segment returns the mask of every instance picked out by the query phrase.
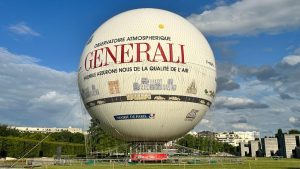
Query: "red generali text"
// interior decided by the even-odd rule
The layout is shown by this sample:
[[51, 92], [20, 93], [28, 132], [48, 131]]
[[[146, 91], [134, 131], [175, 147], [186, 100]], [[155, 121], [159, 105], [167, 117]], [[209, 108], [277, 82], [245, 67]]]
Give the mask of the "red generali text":
[[101, 67], [104, 67], [113, 64], [120, 64], [149, 61], [150, 62], [168, 62], [181, 64], [185, 64], [185, 55], [184, 51], [185, 45], [182, 44], [164, 43], [159, 42], [155, 43], [140, 42], [138, 43], [131, 43], [121, 44], [105, 47], [95, 49], [92, 51], [88, 52], [84, 58], [84, 66], [86, 71], [87, 71]]

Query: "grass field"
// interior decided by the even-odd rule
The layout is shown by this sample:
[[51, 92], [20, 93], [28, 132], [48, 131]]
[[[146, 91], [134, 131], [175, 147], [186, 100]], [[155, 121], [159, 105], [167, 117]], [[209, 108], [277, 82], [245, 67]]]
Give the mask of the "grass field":
[[244, 160], [243, 163], [239, 164], [202, 164], [198, 165], [178, 164], [174, 165], [170, 164], [130, 164], [132, 165], [126, 164], [106, 164], [108, 165], [102, 164], [98, 164], [94, 166], [92, 165], [82, 165], [60, 166], [44, 166], [41, 168], [50, 169], [197, 169], [195, 168], [204, 169], [300, 169], [300, 159], [287, 159], [275, 160], [263, 158], [259, 158], [256, 160]]

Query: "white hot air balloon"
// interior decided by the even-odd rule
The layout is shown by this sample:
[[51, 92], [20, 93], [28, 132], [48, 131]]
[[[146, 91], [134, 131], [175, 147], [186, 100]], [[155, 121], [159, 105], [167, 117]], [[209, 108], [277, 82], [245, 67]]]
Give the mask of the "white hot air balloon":
[[181, 137], [195, 127], [203, 117], [211, 105], [215, 95], [216, 87], [216, 73], [215, 60], [211, 49], [205, 37], [190, 23], [185, 19], [173, 13], [163, 10], [146, 8], [127, 11], [108, 20], [97, 29], [86, 44], [81, 57], [78, 75], [78, 85], [84, 105], [91, 116], [99, 121], [102, 128], [116, 137], [128, 141], [167, 141]]

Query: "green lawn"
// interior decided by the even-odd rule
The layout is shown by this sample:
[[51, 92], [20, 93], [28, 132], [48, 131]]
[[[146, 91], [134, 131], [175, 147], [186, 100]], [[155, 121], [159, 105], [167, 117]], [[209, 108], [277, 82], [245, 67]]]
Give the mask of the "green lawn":
[[86, 165], [58, 166], [44, 166], [41, 168], [50, 169], [197, 169], [195, 168], [204, 169], [300, 169], [300, 159], [287, 159], [275, 160], [264, 158], [259, 158], [256, 160], [244, 160], [242, 164], [214, 164], [208, 165], [210, 164], [192, 165], [182, 164], [178, 165], [164, 164], [133, 164], [135, 165], [115, 164], [108, 165], [102, 164], [97, 164], [96, 166], [90, 165]]

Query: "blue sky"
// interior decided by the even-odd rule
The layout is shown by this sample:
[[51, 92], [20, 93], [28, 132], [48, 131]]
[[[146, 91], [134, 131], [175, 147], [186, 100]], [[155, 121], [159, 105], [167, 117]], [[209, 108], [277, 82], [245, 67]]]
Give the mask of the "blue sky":
[[[258, 130], [264, 135], [272, 134], [279, 128], [287, 129], [300, 128], [300, 109], [299, 105], [300, 93], [300, 83], [297, 77], [300, 73], [300, 1], [294, 0], [266, 0], [261, 2], [257, 0], [229, 1], [218, 0], [212, 1], [186, 1], [182, 0], [178, 1], [143, 1], [133, 0], [129, 1], [119, 0], [106, 1], [88, 0], [84, 1], [60, 0], [43, 1], [37, 0], [1, 0], [0, 6], [0, 123], [15, 125], [55, 126], [60, 127], [67, 125], [82, 127], [82, 121], [76, 119], [82, 118], [76, 84], [76, 72], [83, 46], [91, 34], [104, 22], [113, 16], [131, 9], [150, 7], [164, 9], [178, 14], [187, 19], [203, 32], [212, 47], [216, 58], [218, 69], [218, 92], [214, 110], [208, 113], [202, 121], [194, 130], [212, 130], [216, 131], [229, 130]], [[58, 119], [66, 116], [72, 120], [62, 124]], [[46, 120], [37, 120], [45, 116], [50, 117]]]

